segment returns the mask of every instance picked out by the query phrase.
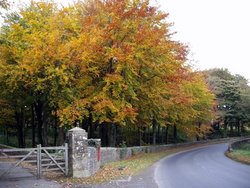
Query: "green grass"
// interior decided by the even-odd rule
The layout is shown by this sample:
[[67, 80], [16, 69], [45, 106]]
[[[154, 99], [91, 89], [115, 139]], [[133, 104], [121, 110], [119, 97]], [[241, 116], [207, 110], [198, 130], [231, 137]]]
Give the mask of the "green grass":
[[239, 147], [239, 150], [242, 150], [250, 152], [250, 143], [246, 143], [248, 144], [244, 144]]
[[245, 144], [241, 145], [238, 149], [235, 149], [231, 152], [226, 153], [226, 155], [232, 159], [237, 161], [240, 162], [247, 164], [249, 164], [250, 166], [250, 143]]
[[235, 156], [236, 155], [239, 155], [247, 157], [250, 157], [250, 151], [242, 150], [238, 150], [234, 151]]

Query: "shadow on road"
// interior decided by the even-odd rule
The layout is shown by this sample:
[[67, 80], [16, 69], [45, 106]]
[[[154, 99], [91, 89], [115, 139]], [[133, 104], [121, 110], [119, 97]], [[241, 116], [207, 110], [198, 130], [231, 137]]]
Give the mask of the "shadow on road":
[[[9, 172], [11, 173], [4, 174], [0, 179], [0, 187], [3, 188], [60, 188], [63, 186], [56, 182], [43, 179], [37, 179], [37, 177], [28, 169], [20, 167], [15, 167]], [[5, 169], [9, 169], [13, 164], [9, 163], [0, 163], [0, 168], [1, 170], [0, 175]]]

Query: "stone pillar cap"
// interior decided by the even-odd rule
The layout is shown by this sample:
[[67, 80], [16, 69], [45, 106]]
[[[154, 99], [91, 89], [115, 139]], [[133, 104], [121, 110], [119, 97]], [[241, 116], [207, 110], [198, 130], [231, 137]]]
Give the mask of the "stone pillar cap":
[[75, 127], [71, 129], [70, 128], [69, 132], [77, 132], [81, 131], [82, 132], [87, 132], [85, 130], [78, 127]]

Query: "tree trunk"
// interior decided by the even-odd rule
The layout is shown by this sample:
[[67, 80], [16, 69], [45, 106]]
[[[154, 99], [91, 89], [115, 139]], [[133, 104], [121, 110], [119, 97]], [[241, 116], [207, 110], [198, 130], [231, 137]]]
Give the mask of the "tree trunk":
[[177, 129], [176, 125], [174, 125], [173, 130], [173, 137], [174, 143], [177, 143]]
[[166, 137], [166, 144], [168, 144], [168, 132], [169, 128], [170, 127], [166, 126], [166, 135], [165, 133]]
[[88, 134], [89, 138], [94, 138], [94, 126], [92, 121], [93, 121], [91, 112], [90, 115], [88, 119], [88, 124], [89, 130]]
[[87, 133], [88, 131], [88, 118], [85, 117], [82, 121], [82, 129], [84, 129]]
[[47, 104], [40, 100], [37, 100], [36, 104], [35, 105], [35, 109], [38, 125], [38, 142], [43, 146], [47, 146], [48, 144], [48, 124], [47, 119], [48, 121], [47, 107], [48, 109]]
[[218, 122], [218, 130], [220, 137], [222, 137], [221, 126], [220, 127], [220, 122]]
[[161, 139], [160, 144], [164, 144], [164, 127], [161, 127]]
[[7, 146], [9, 143], [9, 138], [8, 131], [8, 127], [5, 123], [4, 128], [4, 133], [5, 139]]
[[237, 135], [240, 136], [241, 136], [241, 122], [242, 121], [238, 120], [237, 125]]
[[238, 124], [237, 126], [237, 136], [241, 136], [240, 130], [240, 126]]
[[108, 126], [107, 139], [108, 137], [108, 146], [111, 147], [115, 147], [116, 143], [116, 126], [117, 125], [110, 123], [106, 126]]
[[227, 128], [228, 124], [227, 126], [228, 123], [226, 118], [225, 117], [224, 124], [224, 132], [223, 137], [227, 137]]
[[158, 126], [156, 139], [156, 143], [159, 144], [160, 144], [160, 129], [161, 127], [159, 123]]
[[62, 145], [64, 144], [64, 127], [58, 127], [57, 130], [58, 130], [57, 145], [61, 146]]
[[240, 122], [241, 131], [241, 135], [244, 134], [244, 130], [245, 132], [244, 127], [244, 122], [243, 124], [241, 120]]
[[43, 136], [44, 146], [48, 146], [49, 142], [48, 144], [48, 130], [49, 126], [48, 121], [48, 117], [47, 108], [48, 108], [46, 104], [47, 103], [44, 103], [43, 107], [44, 106], [43, 110], [43, 114], [42, 118], [43, 116], [43, 122], [42, 120], [43, 124], [42, 126], [43, 128]]
[[153, 143], [151, 144], [155, 145], [156, 143], [156, 121], [154, 118], [152, 123], [153, 129]]
[[143, 132], [142, 141], [145, 143], [147, 143], [147, 131], [146, 127], [144, 127], [142, 128]]
[[18, 133], [17, 132], [18, 138], [18, 144], [20, 148], [24, 148], [25, 146], [24, 128], [25, 125], [24, 121], [25, 122], [23, 110], [21, 107], [20, 112], [15, 112], [15, 117], [17, 125], [17, 129]]
[[139, 141], [138, 139], [139, 142], [138, 143], [140, 147], [142, 144], [142, 134], [141, 129], [142, 128], [138, 127], [138, 132], [139, 138], [138, 136]]
[[38, 143], [42, 145], [43, 146], [44, 146], [43, 133], [43, 104], [39, 99], [35, 105], [36, 116], [37, 118], [38, 130], [37, 135], [38, 133]]
[[108, 145], [108, 138], [107, 137], [108, 127], [107, 123], [102, 123], [100, 129], [101, 133], [100, 131], [101, 137], [101, 143], [103, 147], [107, 147]]
[[53, 141], [54, 144], [52, 145], [56, 146], [57, 142], [58, 134], [58, 129], [57, 131], [58, 127], [57, 119], [58, 118], [54, 117], [54, 143]]
[[34, 107], [32, 104], [31, 109], [31, 117], [32, 131], [32, 147], [36, 147], [36, 140], [35, 139], [36, 135], [36, 131], [35, 116], [34, 111]]
[[150, 127], [148, 127], [147, 136], [147, 143], [150, 144], [151, 142], [151, 136]]
[[117, 124], [113, 124], [113, 141], [112, 145], [115, 147], [117, 143]]
[[200, 136], [201, 130], [200, 132], [201, 127], [201, 123], [199, 121], [198, 123], [197, 132], [196, 136], [196, 140], [199, 141], [200, 140]]
[[234, 135], [233, 130], [233, 125], [234, 124], [230, 123], [230, 136], [233, 136]]
[[57, 126], [54, 126], [54, 136], [53, 145], [56, 146], [57, 142], [58, 133], [57, 132]]

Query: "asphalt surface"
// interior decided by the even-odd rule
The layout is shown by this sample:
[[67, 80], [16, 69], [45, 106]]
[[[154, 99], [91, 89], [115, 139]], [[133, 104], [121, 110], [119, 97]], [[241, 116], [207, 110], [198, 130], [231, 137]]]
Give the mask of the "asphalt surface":
[[159, 188], [250, 188], [250, 166], [246, 165], [233, 161], [225, 156], [224, 153], [227, 149], [228, 145], [226, 144], [218, 144], [201, 148], [172, 155], [172, 156], [165, 158], [158, 162], [155, 171], [155, 180]]
[[[37, 179], [36, 176], [27, 169], [20, 167], [16, 167], [9, 173], [0, 178], [0, 188], [59, 188], [64, 187], [56, 182], [43, 179]], [[0, 175], [5, 169], [9, 169], [12, 164], [8, 163], [0, 163], [0, 170], [1, 168]]]

